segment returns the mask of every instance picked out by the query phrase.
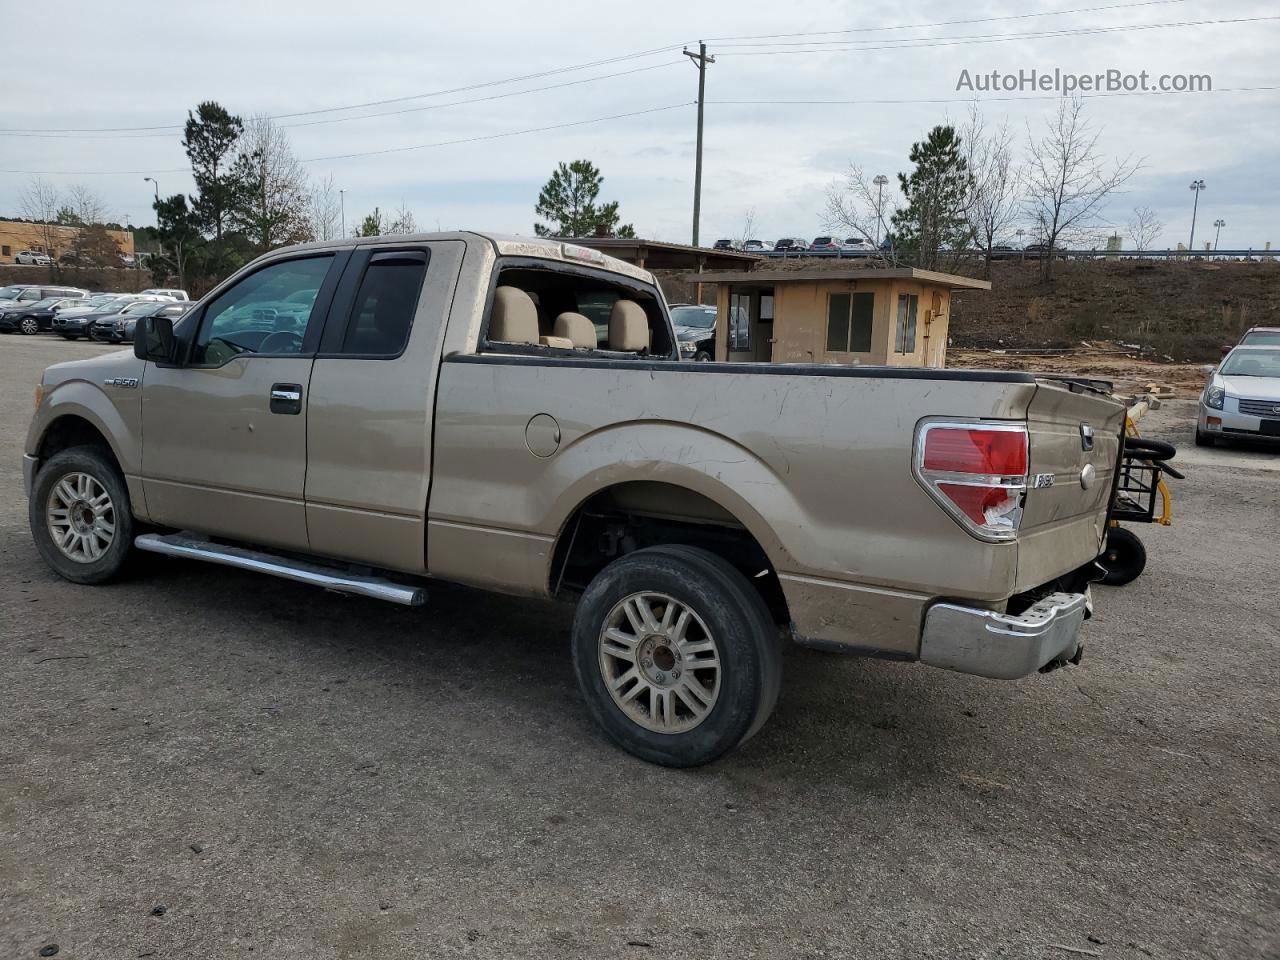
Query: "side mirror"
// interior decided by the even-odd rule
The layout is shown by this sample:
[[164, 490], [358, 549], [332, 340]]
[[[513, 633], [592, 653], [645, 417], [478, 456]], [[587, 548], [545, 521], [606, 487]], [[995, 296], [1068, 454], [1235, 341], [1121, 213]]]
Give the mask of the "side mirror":
[[134, 353], [137, 358], [158, 363], [173, 363], [176, 356], [176, 342], [173, 331], [173, 324], [170, 318], [155, 316], [144, 316], [137, 319], [134, 332]]

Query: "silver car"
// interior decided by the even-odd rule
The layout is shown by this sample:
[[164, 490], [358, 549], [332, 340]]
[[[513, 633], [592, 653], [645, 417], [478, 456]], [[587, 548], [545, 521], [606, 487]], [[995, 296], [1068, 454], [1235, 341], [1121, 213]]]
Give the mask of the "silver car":
[[1241, 439], [1259, 439], [1280, 441], [1280, 346], [1236, 346], [1213, 371], [1200, 397], [1196, 436], [1196, 445], [1209, 446], [1220, 440]]

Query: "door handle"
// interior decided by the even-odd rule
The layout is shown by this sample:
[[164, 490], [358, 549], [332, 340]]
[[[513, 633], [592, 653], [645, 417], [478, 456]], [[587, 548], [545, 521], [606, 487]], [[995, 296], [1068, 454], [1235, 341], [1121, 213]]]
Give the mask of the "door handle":
[[302, 389], [300, 384], [278, 383], [272, 385], [270, 395], [270, 411], [275, 414], [296, 415], [301, 412]]

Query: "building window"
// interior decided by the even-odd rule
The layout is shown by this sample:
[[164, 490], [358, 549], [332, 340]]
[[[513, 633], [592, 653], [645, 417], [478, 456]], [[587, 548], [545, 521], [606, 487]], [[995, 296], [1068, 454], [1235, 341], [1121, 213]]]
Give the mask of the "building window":
[[913, 354], [916, 349], [916, 326], [918, 306], [918, 296], [913, 294], [900, 294], [898, 300], [898, 315], [895, 351], [902, 354]]
[[751, 345], [750, 294], [732, 293], [730, 297], [729, 336], [729, 346], [730, 350], [739, 352], [750, 351]]
[[8, 257], [11, 256], [11, 249], [9, 245], [2, 245], [0, 248], [0, 256]]
[[867, 353], [871, 351], [874, 298], [874, 293], [834, 293], [829, 296], [826, 351], [831, 352]]

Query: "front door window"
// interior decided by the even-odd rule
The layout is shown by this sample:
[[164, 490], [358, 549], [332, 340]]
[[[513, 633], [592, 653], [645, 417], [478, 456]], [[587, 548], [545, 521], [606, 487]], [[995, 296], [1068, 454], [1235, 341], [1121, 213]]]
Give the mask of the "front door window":
[[193, 345], [190, 361], [193, 365], [219, 366], [240, 354], [293, 355], [302, 353], [306, 334], [312, 323], [314, 302], [332, 262], [332, 254], [273, 263], [243, 279], [214, 299], [205, 311]]

